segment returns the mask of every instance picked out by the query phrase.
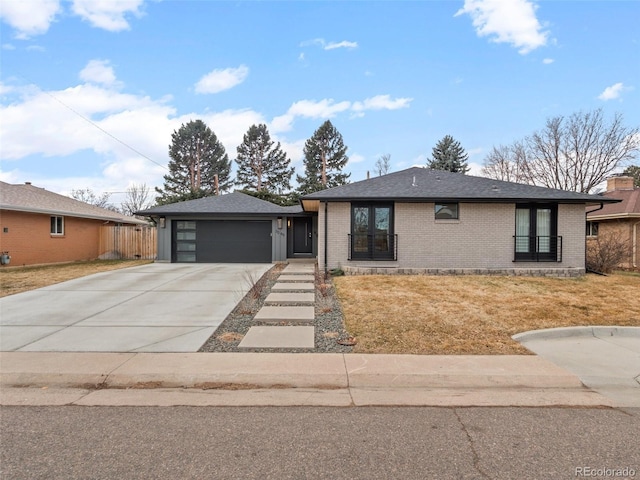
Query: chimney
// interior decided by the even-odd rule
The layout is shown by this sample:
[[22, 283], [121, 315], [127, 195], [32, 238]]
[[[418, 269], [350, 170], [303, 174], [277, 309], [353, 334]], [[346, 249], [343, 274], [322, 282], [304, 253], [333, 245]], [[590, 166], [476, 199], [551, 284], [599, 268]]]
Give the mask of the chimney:
[[634, 190], [634, 178], [627, 176], [618, 176], [616, 177], [611, 177], [607, 179], [607, 192], [625, 190]]

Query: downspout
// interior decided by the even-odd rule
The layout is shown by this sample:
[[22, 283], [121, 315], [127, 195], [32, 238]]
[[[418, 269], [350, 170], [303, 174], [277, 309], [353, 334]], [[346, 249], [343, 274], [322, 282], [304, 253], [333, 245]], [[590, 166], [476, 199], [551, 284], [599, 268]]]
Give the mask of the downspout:
[[633, 259], [632, 263], [634, 269], [638, 267], [637, 259], [638, 255], [637, 242], [637, 228], [639, 224], [640, 226], [640, 221], [636, 222], [633, 226]]
[[[601, 210], [604, 208], [604, 203], [600, 201], [600, 205], [599, 207], [594, 209], [595, 210], [586, 211], [585, 214], [585, 227], [586, 229], [587, 218], [588, 214]], [[585, 272], [589, 272], [590, 271], [587, 267], [587, 236], [585, 233], [585, 259], [584, 263], [585, 267]], [[593, 272], [591, 273], [601, 273], [599, 272], [591, 271]]]
[[327, 260], [328, 248], [327, 244], [328, 236], [327, 228], [328, 226], [328, 202], [324, 202], [325, 209], [324, 210], [324, 271], [326, 276], [328, 273], [328, 258]]

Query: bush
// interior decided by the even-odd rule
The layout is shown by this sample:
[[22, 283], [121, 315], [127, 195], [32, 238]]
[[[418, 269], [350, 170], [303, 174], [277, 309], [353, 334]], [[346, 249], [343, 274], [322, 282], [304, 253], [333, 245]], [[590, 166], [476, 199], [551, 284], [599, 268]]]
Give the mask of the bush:
[[616, 233], [611, 232], [607, 233], [599, 234], [596, 238], [587, 240], [587, 269], [601, 273], [611, 273], [615, 268], [620, 268], [622, 263], [629, 261], [631, 254], [631, 242]]

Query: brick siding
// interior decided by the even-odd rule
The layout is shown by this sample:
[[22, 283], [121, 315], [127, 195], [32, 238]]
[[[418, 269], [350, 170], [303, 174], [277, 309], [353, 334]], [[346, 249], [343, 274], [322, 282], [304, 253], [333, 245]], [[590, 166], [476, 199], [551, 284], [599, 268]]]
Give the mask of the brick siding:
[[10, 266], [28, 265], [77, 261], [96, 259], [99, 255], [99, 234], [100, 228], [104, 221], [70, 217], [64, 216], [64, 235], [50, 235], [50, 221], [51, 215], [2, 210], [0, 214], [0, 250], [9, 252], [11, 259]]
[[[397, 261], [348, 261], [348, 235], [350, 231], [351, 216], [350, 203], [346, 202], [328, 203], [328, 261], [326, 266], [330, 269], [339, 267], [350, 273], [464, 273], [573, 276], [583, 274], [585, 270], [585, 247], [584, 234], [585, 226], [584, 205], [558, 205], [558, 235], [563, 237], [563, 247], [562, 262], [514, 262], [515, 204], [487, 204], [459, 203], [459, 220], [434, 220], [434, 203], [396, 203], [394, 213], [395, 231], [397, 238]], [[324, 205], [321, 204], [319, 212], [319, 265], [324, 266]]]

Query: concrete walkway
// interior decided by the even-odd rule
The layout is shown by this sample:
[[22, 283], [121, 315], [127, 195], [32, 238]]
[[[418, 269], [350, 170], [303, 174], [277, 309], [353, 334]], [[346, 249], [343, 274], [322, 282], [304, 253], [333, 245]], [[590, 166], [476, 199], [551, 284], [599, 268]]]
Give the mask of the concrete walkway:
[[254, 322], [264, 324], [275, 324], [273, 325], [256, 325], [251, 327], [239, 344], [238, 348], [259, 348], [264, 349], [275, 348], [315, 348], [315, 287], [314, 283], [315, 273], [315, 259], [308, 262], [290, 263], [284, 268], [266, 299], [264, 305], [257, 313], [254, 318]]
[[[635, 406], [618, 404], [615, 400], [586, 388], [578, 377], [544, 359], [534, 356], [431, 356], [397, 355], [248, 353], [86, 353], [0, 352], [0, 403], [7, 405], [312, 405], [339, 406], [392, 405], [465, 406]], [[634, 405], [640, 407], [640, 397]]]

